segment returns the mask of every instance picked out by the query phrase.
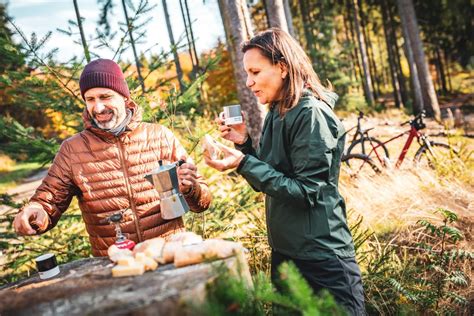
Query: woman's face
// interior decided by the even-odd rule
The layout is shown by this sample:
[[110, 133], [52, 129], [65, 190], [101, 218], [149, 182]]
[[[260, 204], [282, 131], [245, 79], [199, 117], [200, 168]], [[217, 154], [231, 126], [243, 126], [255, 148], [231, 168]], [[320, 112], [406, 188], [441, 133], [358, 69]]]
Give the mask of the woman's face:
[[267, 104], [271, 102], [278, 101], [281, 97], [281, 92], [283, 85], [283, 81], [287, 74], [286, 69], [280, 64], [272, 64], [270, 59], [261, 54], [260, 49], [256, 48], [252, 48], [245, 52], [243, 59], [244, 67], [247, 74], [247, 79], [246, 84], [256, 96], [260, 104]]

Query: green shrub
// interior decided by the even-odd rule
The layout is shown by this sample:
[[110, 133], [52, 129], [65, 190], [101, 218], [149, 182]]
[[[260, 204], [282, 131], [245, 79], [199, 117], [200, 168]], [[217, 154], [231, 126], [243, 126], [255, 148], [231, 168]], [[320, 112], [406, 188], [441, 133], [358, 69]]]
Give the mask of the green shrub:
[[246, 280], [222, 270], [217, 278], [207, 286], [207, 293], [206, 302], [199, 306], [194, 306], [192, 314], [197, 315], [293, 315], [345, 315], [344, 311], [340, 309], [334, 299], [326, 290], [315, 295], [310, 287], [292, 263], [285, 263], [280, 266], [281, 283], [282, 289], [280, 293], [276, 291], [267, 275], [262, 272], [257, 273], [253, 279], [253, 286], [248, 284]]

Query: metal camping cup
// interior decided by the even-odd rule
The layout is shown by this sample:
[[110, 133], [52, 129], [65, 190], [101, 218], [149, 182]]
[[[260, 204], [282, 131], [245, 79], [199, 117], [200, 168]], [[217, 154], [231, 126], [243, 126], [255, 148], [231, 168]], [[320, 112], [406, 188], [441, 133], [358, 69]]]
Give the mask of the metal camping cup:
[[243, 122], [240, 103], [235, 105], [232, 105], [224, 106], [223, 118], [225, 123], [225, 125], [231, 125], [244, 123]]
[[35, 260], [40, 279], [47, 279], [52, 277], [60, 273], [59, 267], [57, 264], [56, 258], [54, 254], [49, 253], [38, 256]]

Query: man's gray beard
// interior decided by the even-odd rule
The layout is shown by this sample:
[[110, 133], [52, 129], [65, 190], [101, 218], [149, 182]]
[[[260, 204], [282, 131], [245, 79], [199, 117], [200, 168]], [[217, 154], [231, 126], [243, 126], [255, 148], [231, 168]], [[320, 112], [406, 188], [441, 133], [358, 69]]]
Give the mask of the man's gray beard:
[[124, 121], [127, 116], [126, 112], [124, 112], [122, 117], [120, 118], [118, 118], [118, 116], [115, 112], [113, 115], [110, 121], [109, 121], [105, 123], [99, 123], [95, 118], [95, 116], [93, 119], [97, 127], [104, 130], [109, 130], [113, 129], [117, 127]]
[[117, 115], [114, 114], [110, 121], [109, 121], [105, 123], [101, 123], [94, 118], [93, 119], [96, 125], [101, 129], [107, 130], [112, 129], [120, 124], [117, 119]]

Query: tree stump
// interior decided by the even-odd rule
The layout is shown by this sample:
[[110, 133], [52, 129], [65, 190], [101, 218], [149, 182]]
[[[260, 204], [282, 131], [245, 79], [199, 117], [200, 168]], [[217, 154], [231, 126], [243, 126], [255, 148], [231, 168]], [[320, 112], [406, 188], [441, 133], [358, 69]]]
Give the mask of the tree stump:
[[60, 274], [53, 278], [46, 280], [41, 280], [38, 275], [0, 288], [0, 315], [146, 315], [181, 315], [186, 314], [186, 304], [198, 304], [204, 300], [206, 284], [214, 279], [218, 275], [217, 267], [223, 265], [232, 273], [238, 273], [247, 280], [251, 278], [246, 261], [239, 257], [231, 257], [227, 259], [193, 265], [177, 269], [171, 264], [160, 266], [156, 271], [146, 272], [141, 276], [117, 278], [111, 277], [111, 262], [106, 257], [83, 259], [68, 263], [60, 266]]

